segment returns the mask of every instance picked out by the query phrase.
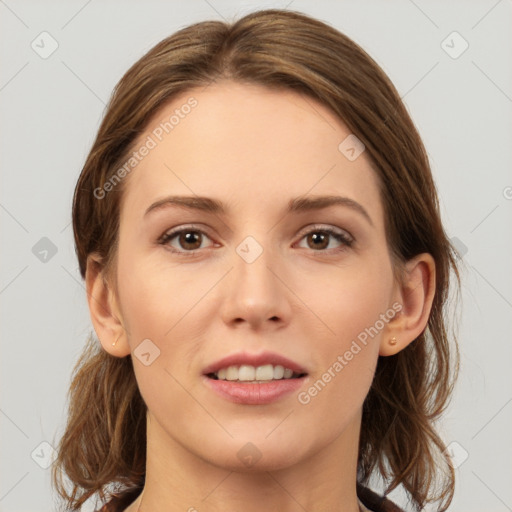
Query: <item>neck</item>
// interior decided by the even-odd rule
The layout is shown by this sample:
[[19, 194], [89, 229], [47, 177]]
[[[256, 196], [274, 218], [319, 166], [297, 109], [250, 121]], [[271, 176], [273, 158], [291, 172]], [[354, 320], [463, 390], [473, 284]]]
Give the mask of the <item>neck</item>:
[[259, 463], [250, 469], [229, 467], [217, 465], [198, 456], [178, 443], [165, 432], [154, 418], [147, 422], [147, 440], [146, 482], [143, 493], [125, 512], [198, 512], [205, 509], [214, 512], [230, 510], [242, 510], [249, 512], [265, 510], [285, 512], [303, 512], [332, 511], [359, 512], [356, 490], [356, 476], [360, 420], [359, 414], [332, 442], [319, 451], [309, 454], [290, 466], [277, 468]]

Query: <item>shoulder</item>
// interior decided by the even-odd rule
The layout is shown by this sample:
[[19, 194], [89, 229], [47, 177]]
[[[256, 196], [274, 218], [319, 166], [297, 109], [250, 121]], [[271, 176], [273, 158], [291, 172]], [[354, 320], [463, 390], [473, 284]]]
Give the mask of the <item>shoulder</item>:
[[360, 484], [357, 484], [357, 495], [360, 501], [368, 512], [406, 512], [384, 496], [381, 496], [374, 492], [370, 489]]
[[110, 496], [110, 500], [106, 503], [99, 509], [94, 512], [124, 512], [126, 508], [128, 508], [130, 504], [134, 502], [140, 493], [142, 489], [140, 488], [133, 489], [127, 490]]
[[101, 508], [96, 510], [95, 512], [123, 512], [127, 508], [118, 502], [111, 500], [103, 505]]
[[103, 505], [101, 508], [96, 510], [95, 512], [124, 512], [125, 507], [123, 507], [111, 500]]

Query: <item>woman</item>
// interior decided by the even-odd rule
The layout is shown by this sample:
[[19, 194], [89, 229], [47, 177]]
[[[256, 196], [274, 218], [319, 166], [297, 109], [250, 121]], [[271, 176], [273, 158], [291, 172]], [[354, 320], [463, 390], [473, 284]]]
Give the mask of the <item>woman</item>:
[[[69, 417], [53, 470], [53, 482], [68, 509], [75, 510], [97, 492], [105, 502], [102, 511], [151, 512], [183, 510], [376, 511], [402, 510], [384, 495], [401, 486], [407, 493], [412, 511], [431, 503], [446, 511], [454, 493], [454, 472], [434, 424], [448, 403], [458, 362], [457, 345], [449, 340], [443, 314], [448, 293], [451, 268], [459, 279], [454, 253], [441, 223], [436, 192], [424, 146], [393, 85], [376, 63], [355, 43], [328, 25], [296, 12], [270, 9], [249, 14], [235, 23], [208, 22], [191, 25], [161, 42], [133, 65], [117, 86], [76, 187], [73, 209], [73, 224], [80, 271], [85, 280], [92, 323], [100, 342], [91, 339], [73, 373]], [[381, 477], [386, 485], [383, 497], [368, 487], [371, 477]], [[62, 483], [63, 473], [72, 481], [71, 492]]]

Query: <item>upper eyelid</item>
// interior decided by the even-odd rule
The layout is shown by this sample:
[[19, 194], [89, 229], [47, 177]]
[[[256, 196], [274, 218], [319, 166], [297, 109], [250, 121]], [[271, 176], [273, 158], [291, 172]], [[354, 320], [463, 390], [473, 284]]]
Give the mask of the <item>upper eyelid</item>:
[[185, 231], [196, 231], [207, 235], [210, 239], [211, 237], [208, 232], [208, 229], [203, 228], [193, 224], [189, 225], [181, 225], [171, 228], [167, 230], [162, 234], [160, 238], [168, 237], [169, 236], [173, 236]]
[[328, 224], [322, 224], [318, 223], [316, 224], [308, 225], [299, 232], [303, 232], [320, 231], [324, 230], [327, 231], [332, 231], [336, 233], [342, 234], [346, 234], [349, 238], [354, 239], [352, 235], [348, 230], [335, 226]]

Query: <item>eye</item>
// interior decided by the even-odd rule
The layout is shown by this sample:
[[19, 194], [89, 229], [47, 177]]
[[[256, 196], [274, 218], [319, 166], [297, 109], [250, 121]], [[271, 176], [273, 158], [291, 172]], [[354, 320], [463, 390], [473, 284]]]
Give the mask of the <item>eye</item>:
[[[343, 250], [347, 247], [351, 247], [355, 240], [345, 232], [336, 230], [332, 228], [315, 226], [314, 228], [310, 230], [302, 237], [301, 241], [305, 239], [308, 248], [315, 250], [313, 251], [338, 250]], [[332, 246], [334, 243], [335, 247]]]
[[[185, 256], [193, 256], [198, 251], [207, 247], [203, 244], [211, 238], [203, 231], [194, 227], [181, 227], [178, 229], [172, 230], [163, 234], [158, 241], [159, 244], [169, 247], [172, 252]], [[341, 251], [353, 245], [354, 239], [346, 232], [323, 226], [315, 226], [301, 237], [301, 243], [304, 239], [307, 245], [306, 247], [317, 252], [333, 252]]]
[[197, 250], [206, 248], [204, 247], [203, 242], [211, 239], [202, 231], [193, 227], [185, 228], [181, 228], [165, 233], [160, 238], [158, 242], [163, 245], [170, 247], [173, 252], [180, 253], [192, 253]]

